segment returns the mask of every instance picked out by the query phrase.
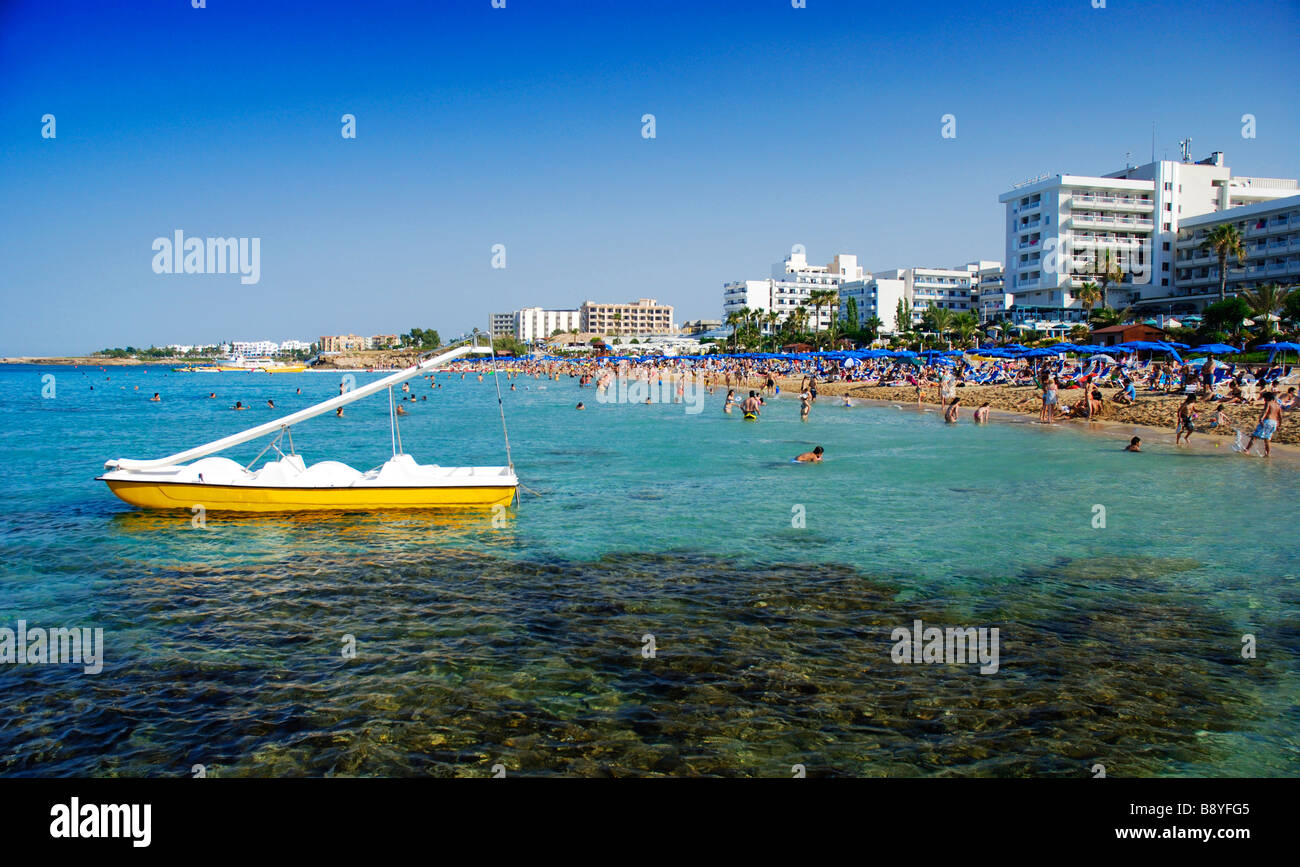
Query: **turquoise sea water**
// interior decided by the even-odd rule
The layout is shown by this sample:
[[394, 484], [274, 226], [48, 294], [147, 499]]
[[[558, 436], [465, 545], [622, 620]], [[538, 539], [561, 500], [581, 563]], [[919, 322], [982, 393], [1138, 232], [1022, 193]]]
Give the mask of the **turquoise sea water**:
[[[11, 470], [6, 507], [0, 514], [0, 625], [103, 627], [107, 660], [97, 676], [72, 666], [0, 665], [9, 712], [0, 733], [0, 775], [185, 775], [198, 763], [212, 775], [488, 775], [497, 763], [513, 774], [789, 775], [797, 763], [811, 775], [1085, 775], [1100, 762], [1110, 775], [1293, 775], [1300, 771], [1300, 691], [1294, 459], [1246, 459], [1222, 447], [1176, 452], [1166, 436], [1148, 436], [1145, 454], [1121, 452], [1127, 433], [1015, 423], [945, 426], [938, 414], [888, 406], [844, 408], [824, 397], [801, 424], [796, 400], [772, 400], [759, 423], [721, 413], [723, 389], [696, 415], [677, 405], [604, 405], [574, 381], [519, 380], [504, 396], [523, 502], [497, 527], [489, 514], [390, 513], [235, 518], [136, 512], [94, 480], [107, 457], [160, 457], [336, 395], [341, 374], [177, 374], [164, 369], [0, 367], [0, 446]], [[426, 464], [502, 464], [505, 458], [492, 381], [439, 373], [440, 390], [417, 378], [402, 429], [404, 449]], [[378, 396], [294, 428], [295, 447], [310, 462], [334, 458], [368, 470], [391, 454], [387, 401]], [[921, 618], [926, 625], [999, 627], [1000, 671], [982, 676], [973, 665], [895, 665], [890, 632]], [[789, 458], [820, 443], [826, 463], [795, 466]], [[1258, 642], [1256, 659], [1241, 658], [1243, 634]], [[262, 442], [232, 450], [234, 459], [252, 460]], [[356, 658], [343, 658], [344, 635], [356, 640]], [[44, 375], [54, 375], [54, 397], [41, 397]]]

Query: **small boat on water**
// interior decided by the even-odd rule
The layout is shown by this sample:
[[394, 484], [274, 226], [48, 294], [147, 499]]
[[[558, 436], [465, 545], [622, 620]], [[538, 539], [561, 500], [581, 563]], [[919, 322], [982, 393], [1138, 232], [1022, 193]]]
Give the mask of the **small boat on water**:
[[[105, 462], [105, 473], [98, 477], [123, 501], [142, 508], [245, 512], [254, 513], [297, 511], [435, 508], [487, 508], [510, 505], [519, 487], [505, 438], [507, 466], [453, 467], [420, 464], [402, 451], [398, 419], [391, 389], [435, 367], [465, 355], [492, 353], [491, 347], [472, 344], [456, 348], [401, 371], [276, 420], [164, 458], [145, 460], [119, 458]], [[293, 449], [291, 426], [388, 389], [393, 455], [382, 466], [363, 472], [334, 460], [309, 465]], [[215, 453], [267, 435], [275, 437], [248, 466]], [[272, 449], [278, 457], [254, 469], [258, 461]]]
[[285, 362], [269, 358], [247, 358], [239, 355], [233, 357], [218, 359], [214, 364], [195, 365], [173, 368], [174, 372], [246, 372], [291, 373], [308, 371], [308, 365], [300, 362]]

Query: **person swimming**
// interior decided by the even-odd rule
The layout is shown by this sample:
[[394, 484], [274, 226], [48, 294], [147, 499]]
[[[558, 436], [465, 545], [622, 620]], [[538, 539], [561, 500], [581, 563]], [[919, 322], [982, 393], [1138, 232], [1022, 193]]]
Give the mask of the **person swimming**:
[[242, 402], [237, 400], [232, 409], [239, 411], [248, 409], [242, 403]]
[[1130, 452], [1140, 452], [1141, 438], [1137, 436], [1133, 436], [1124, 450]]
[[823, 447], [819, 445], [815, 447], [812, 451], [803, 453], [794, 458], [794, 462], [822, 462], [824, 451]]
[[579, 410], [585, 410], [585, 406], [583, 402], [579, 402], [574, 409]]
[[161, 399], [159, 393], [154, 393], [150, 400], [152, 402], [160, 402]]

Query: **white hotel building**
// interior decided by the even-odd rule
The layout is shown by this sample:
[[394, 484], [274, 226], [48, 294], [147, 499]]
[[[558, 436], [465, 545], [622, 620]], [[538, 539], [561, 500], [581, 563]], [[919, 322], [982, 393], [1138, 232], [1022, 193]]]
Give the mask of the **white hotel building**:
[[[953, 314], [976, 313], [980, 310], [981, 289], [987, 290], [989, 303], [993, 303], [994, 292], [1002, 296], [1002, 267], [1000, 262], [980, 260], [951, 268], [916, 267], [890, 270], [870, 275], [864, 280], [846, 283], [841, 290], [840, 309], [842, 313], [849, 298], [855, 299], [859, 317], [858, 327], [873, 315], [883, 322], [881, 331], [893, 333], [914, 328], [919, 325], [926, 310], [932, 307], [950, 310]], [[896, 320], [899, 300], [905, 300], [911, 308], [911, 323], [900, 323]]]
[[1227, 223], [1237, 227], [1246, 249], [1246, 260], [1244, 264], [1233, 257], [1228, 258], [1226, 293], [1230, 295], [1245, 289], [1254, 289], [1267, 284], [1292, 285], [1300, 283], [1300, 194], [1195, 217], [1182, 221], [1175, 245], [1175, 287], [1171, 295], [1150, 306], [1173, 315], [1191, 313], [1218, 299], [1219, 271], [1217, 254], [1203, 247], [1206, 237], [1217, 225]]
[[[765, 313], [774, 311], [780, 316], [778, 321], [784, 322], [794, 310], [801, 306], [807, 309], [809, 316], [808, 328], [816, 331], [829, 330], [833, 311], [824, 305], [819, 314], [808, 301], [813, 291], [839, 289], [847, 282], [860, 281], [868, 276], [858, 264], [856, 255], [837, 254], [829, 265], [808, 265], [806, 254], [797, 248], [785, 260], [772, 266], [771, 277], [764, 280], [743, 280], [725, 284], [723, 288], [723, 318], [744, 308]], [[764, 323], [764, 333], [770, 333], [770, 328]]]
[[576, 332], [581, 330], [581, 315], [579, 310], [550, 310], [539, 307], [526, 307], [514, 313], [514, 336], [521, 341], [528, 343], [545, 340], [557, 332]]
[[1213, 212], [1296, 195], [1295, 179], [1233, 177], [1218, 151], [1198, 163], [1159, 161], [1101, 176], [1054, 175], [1024, 183], [998, 197], [1005, 206], [1006, 292], [1013, 296], [1012, 315], [1027, 314], [1038, 318], [1077, 319], [1084, 315], [1075, 291], [1085, 282], [1100, 282], [1096, 276], [1107, 252], [1125, 273], [1121, 284], [1109, 287], [1107, 303], [1112, 307], [1157, 305], [1174, 292], [1174, 243], [1181, 221]]

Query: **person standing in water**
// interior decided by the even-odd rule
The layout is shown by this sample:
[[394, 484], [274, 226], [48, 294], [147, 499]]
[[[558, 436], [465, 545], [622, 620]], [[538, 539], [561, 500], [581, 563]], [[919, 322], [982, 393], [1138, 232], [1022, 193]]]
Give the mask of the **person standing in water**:
[[990, 411], [990, 402], [984, 401], [975, 411], [973, 416], [974, 422], [980, 424], [987, 423]]
[[1275, 393], [1271, 391], [1263, 393], [1264, 406], [1256, 428], [1252, 433], [1243, 452], [1249, 453], [1256, 439], [1262, 440], [1264, 446], [1264, 456], [1269, 458], [1271, 440], [1275, 433], [1282, 416], [1282, 410], [1276, 399]]
[[809, 392], [806, 390], [801, 393], [800, 400], [800, 415], [801, 421], [807, 421], [810, 412], [811, 404], [811, 397]]
[[945, 422], [949, 424], [953, 424], [957, 422], [959, 413], [960, 397], [953, 397], [945, 412]]
[[1196, 396], [1192, 394], [1187, 396], [1182, 404], [1178, 408], [1176, 424], [1176, 434], [1175, 445], [1179, 444], [1181, 440], [1185, 440], [1186, 444], [1190, 445], [1190, 437], [1195, 431], [1195, 420]]
[[755, 390], [750, 390], [749, 396], [744, 402], [742, 406], [745, 420], [757, 420], [761, 412], [761, 408], [764, 404], [763, 400], [757, 394]]
[[724, 408], [724, 413], [730, 414], [735, 403], [735, 389], [729, 388], [725, 399]]

